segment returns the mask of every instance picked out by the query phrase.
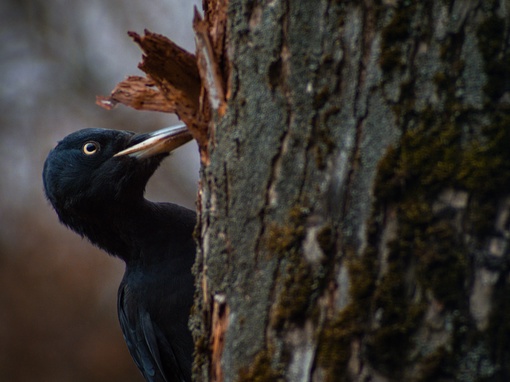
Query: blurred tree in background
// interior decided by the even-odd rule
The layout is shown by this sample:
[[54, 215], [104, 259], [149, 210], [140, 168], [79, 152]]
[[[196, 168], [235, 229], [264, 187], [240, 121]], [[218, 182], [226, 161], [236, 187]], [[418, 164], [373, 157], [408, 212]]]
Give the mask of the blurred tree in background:
[[[142, 54], [125, 33], [129, 30], [141, 32], [145, 28], [169, 36], [190, 51], [194, 50], [191, 23], [194, 2], [179, 0], [153, 1], [148, 8], [143, 2], [113, 0], [108, 2], [78, 0], [71, 4], [56, 0], [7, 0], [0, 3], [0, 143], [2, 180], [0, 184], [0, 381], [142, 381], [128, 354], [116, 317], [116, 291], [124, 268], [118, 260], [108, 257], [57, 223], [57, 217], [44, 199], [41, 181], [42, 165], [49, 150], [65, 135], [82, 128], [95, 126], [136, 131], [149, 131], [176, 123], [176, 117], [162, 114], [137, 112], [123, 107], [109, 113], [95, 105], [95, 96], [108, 93], [124, 77], [132, 73]], [[148, 198], [154, 200], [170, 200], [193, 208], [198, 168], [196, 146], [192, 143], [168, 159], [149, 185]]]

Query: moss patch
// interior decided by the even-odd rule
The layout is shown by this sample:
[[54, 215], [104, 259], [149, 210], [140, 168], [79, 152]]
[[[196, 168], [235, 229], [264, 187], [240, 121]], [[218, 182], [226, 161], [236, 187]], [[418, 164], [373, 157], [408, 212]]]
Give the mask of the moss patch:
[[281, 290], [278, 295], [275, 306], [273, 308], [271, 316], [271, 325], [276, 329], [282, 329], [285, 324], [289, 322], [301, 323], [307, 316], [309, 309], [312, 309], [312, 301], [314, 293], [317, 288], [310, 264], [302, 257], [302, 253], [294, 250], [291, 250], [283, 270], [283, 285]]
[[273, 367], [272, 362], [274, 353], [272, 349], [264, 349], [256, 355], [252, 364], [249, 368], [239, 371], [239, 382], [262, 382], [273, 381], [275, 382], [284, 381], [283, 372]]
[[479, 47], [484, 58], [486, 73], [488, 76], [488, 81], [485, 88], [485, 91], [491, 100], [496, 100], [500, 98], [505, 91], [510, 91], [509, 86], [510, 76], [509, 72], [510, 64], [510, 53], [509, 49], [503, 50], [505, 42], [503, 37], [505, 34], [505, 19], [492, 15], [483, 22], [478, 29]]
[[481, 196], [486, 195], [503, 194], [510, 188], [510, 108], [507, 110], [495, 110], [493, 122], [487, 125], [482, 128], [482, 134], [473, 138], [469, 143], [463, 155], [460, 170], [457, 176], [458, 181], [464, 188], [472, 191]]
[[285, 256], [292, 248], [299, 248], [304, 237], [305, 233], [305, 220], [309, 213], [308, 209], [302, 206], [296, 206], [291, 209], [286, 224], [268, 223], [268, 231], [265, 242], [265, 247], [269, 250], [272, 255], [276, 255], [279, 257]]
[[[351, 344], [360, 337], [366, 329], [370, 308], [370, 299], [374, 291], [376, 275], [376, 265], [373, 247], [368, 247], [365, 256], [357, 257], [353, 254], [348, 254], [345, 262], [349, 275], [350, 282], [348, 291], [353, 300], [333, 319], [326, 322], [319, 335], [317, 357], [316, 361], [319, 367], [325, 370], [325, 381], [329, 382], [349, 380], [347, 370], [347, 366], [352, 353]], [[373, 237], [377, 236], [377, 229], [371, 229]]]
[[351, 343], [357, 330], [356, 324], [357, 318], [353, 309], [346, 309], [340, 313], [336, 319], [328, 322], [322, 330], [319, 339], [320, 345], [318, 349], [317, 360], [319, 366], [325, 370], [325, 382], [344, 381], [348, 381], [347, 372], [347, 366], [351, 353]]
[[410, 35], [412, 18], [416, 8], [413, 2], [409, 2], [408, 4], [404, 4], [396, 10], [396, 13], [388, 25], [382, 30], [382, 41], [380, 63], [382, 70], [386, 73], [402, 68], [406, 65], [404, 54], [405, 47], [404, 45]]
[[[469, 199], [463, 217], [462, 230], [474, 240], [470, 245], [476, 245], [493, 233], [498, 199], [508, 193], [510, 183], [510, 106], [499, 99], [510, 90], [510, 55], [501, 43], [507, 28], [504, 20], [491, 15], [478, 29], [479, 47], [484, 59], [488, 80], [485, 89], [487, 100], [485, 109], [481, 111], [465, 105], [457, 94], [457, 88], [465, 66], [460, 57], [464, 37], [462, 33], [447, 36], [441, 50], [442, 68], [433, 78], [440, 100], [438, 108], [434, 105], [416, 111], [415, 104], [416, 95], [412, 82], [401, 83], [401, 98], [393, 110], [402, 131], [400, 142], [389, 149], [380, 163], [375, 188], [374, 216], [383, 213], [389, 204], [397, 211], [397, 238], [388, 244], [387, 275], [383, 275], [376, 284], [371, 286], [369, 310], [371, 315], [377, 318], [377, 325], [361, 327], [366, 333], [366, 353], [372, 365], [379, 371], [391, 378], [403, 378], [406, 362], [413, 351], [412, 334], [420, 324], [426, 305], [426, 295], [430, 295], [444, 306], [445, 312], [456, 312], [458, 318], [452, 321], [452, 349], [441, 348], [420, 360], [416, 381], [434, 380], [436, 375], [456, 379], [451, 372], [474, 353], [481, 340], [469, 319], [469, 286], [472, 266], [470, 254], [475, 248], [467, 248], [453, 211], [446, 212], [432, 209], [440, 193], [445, 189], [461, 190], [468, 193]], [[403, 28], [412, 24], [409, 7], [400, 7], [382, 35], [383, 39], [381, 65], [384, 72], [398, 69], [408, 36]], [[491, 320], [491, 338], [485, 348], [495, 349], [492, 362], [501, 366], [510, 364], [510, 353], [503, 344], [507, 327], [502, 322], [507, 322], [510, 316], [504, 303]], [[379, 254], [364, 253], [376, 258]]]
[[[325, 278], [325, 273], [320, 265], [314, 267], [305, 259], [302, 248], [302, 243], [305, 237], [305, 222], [309, 213], [308, 209], [301, 207], [294, 207], [290, 212], [288, 220], [284, 225], [271, 224], [268, 233], [266, 247], [280, 259], [280, 272], [282, 285], [277, 288], [276, 302], [272, 308], [271, 319], [271, 325], [278, 331], [290, 322], [301, 324], [304, 319], [309, 316], [310, 311], [314, 309], [313, 301], [318, 297], [317, 291]], [[331, 231], [324, 227], [321, 234], [321, 243], [327, 248], [332, 245], [330, 236], [328, 240], [328, 231], [331, 237]]]
[[421, 285], [432, 292], [435, 298], [443, 304], [448, 309], [459, 309], [463, 304], [465, 299], [464, 292], [468, 280], [468, 259], [466, 256], [467, 250], [463, 245], [453, 227], [445, 219], [432, 222], [423, 233], [423, 242], [429, 245], [416, 250], [415, 254], [418, 260], [417, 276]]
[[[412, 347], [412, 335], [419, 326], [425, 307], [423, 298], [413, 298], [414, 289], [407, 276], [410, 265], [414, 260], [412, 252], [412, 243], [408, 241], [410, 232], [405, 232], [411, 227], [403, 225], [399, 229], [396, 240], [389, 243], [389, 251], [387, 259], [386, 271], [378, 281], [375, 286], [370, 305], [372, 313], [376, 318], [376, 323], [371, 325], [367, 338], [366, 349], [368, 359], [380, 372], [397, 379], [402, 377], [401, 373], [408, 362]], [[424, 216], [416, 210], [402, 209], [398, 214], [407, 213], [420, 219]]]

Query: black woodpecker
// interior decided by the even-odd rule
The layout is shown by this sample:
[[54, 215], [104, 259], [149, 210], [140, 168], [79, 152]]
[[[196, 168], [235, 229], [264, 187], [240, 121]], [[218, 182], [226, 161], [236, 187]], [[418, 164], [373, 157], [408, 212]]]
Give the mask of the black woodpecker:
[[196, 221], [195, 212], [175, 204], [150, 202], [144, 198], [144, 190], [149, 179], [166, 156], [174, 149], [191, 140], [191, 136], [185, 126], [177, 126], [146, 134], [137, 134], [130, 132], [94, 128], [80, 130], [65, 137], [49, 154], [44, 164], [43, 181], [46, 195], [62, 223], [108, 253], [123, 260], [126, 266], [125, 273], [118, 292], [118, 315], [123, 334], [131, 355], [146, 380], [150, 382], [191, 381], [193, 343], [188, 324], [189, 313], [193, 302], [194, 284], [191, 268], [195, 258], [195, 247], [193, 232]]

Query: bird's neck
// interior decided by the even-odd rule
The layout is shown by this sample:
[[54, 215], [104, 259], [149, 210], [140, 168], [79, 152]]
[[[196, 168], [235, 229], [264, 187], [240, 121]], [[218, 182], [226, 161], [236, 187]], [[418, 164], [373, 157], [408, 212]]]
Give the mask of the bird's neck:
[[152, 212], [157, 208], [157, 204], [144, 199], [135, 203], [113, 203], [109, 205], [89, 206], [89, 211], [83, 211], [76, 216], [80, 216], [79, 221], [73, 221], [68, 225], [74, 230], [87, 238], [95, 245], [112, 255], [120, 258], [128, 264], [140, 261], [144, 251], [152, 245], [151, 243], [168, 240], [172, 232], [165, 232], [164, 224], [158, 215]]

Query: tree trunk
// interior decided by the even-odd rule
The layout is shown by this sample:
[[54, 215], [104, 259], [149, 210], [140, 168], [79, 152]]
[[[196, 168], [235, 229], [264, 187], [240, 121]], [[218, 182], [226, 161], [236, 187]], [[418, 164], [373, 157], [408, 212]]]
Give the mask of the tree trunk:
[[209, 162], [201, 171], [199, 251], [196, 267], [198, 294], [192, 322], [197, 338], [196, 381], [482, 381], [510, 381], [510, 305], [509, 262], [510, 212], [510, 66], [508, 1], [315, 1], [271, 1], [231, 0], [228, 6], [227, 42], [230, 64], [228, 107], [209, 135]]

